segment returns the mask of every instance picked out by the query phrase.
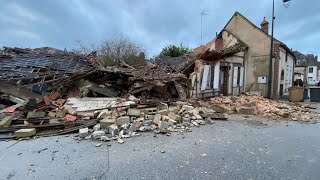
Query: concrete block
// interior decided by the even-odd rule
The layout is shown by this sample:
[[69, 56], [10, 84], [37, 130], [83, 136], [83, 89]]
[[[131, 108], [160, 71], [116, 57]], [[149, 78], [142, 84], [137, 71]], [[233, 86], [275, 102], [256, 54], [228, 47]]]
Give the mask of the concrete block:
[[193, 116], [195, 116], [197, 120], [202, 120], [203, 119], [200, 115], [196, 114]]
[[49, 124], [57, 124], [61, 123], [60, 119], [50, 119], [49, 122]]
[[136, 109], [130, 108], [129, 110], [128, 108], [127, 115], [130, 116], [135, 117], [139, 117], [141, 113], [140, 109]]
[[199, 115], [199, 108], [197, 107], [198, 108], [194, 108], [191, 112], [195, 115]]
[[56, 117], [61, 118], [65, 117], [65, 112], [61, 111], [57, 112], [56, 113]]
[[168, 115], [169, 111], [170, 110], [161, 110], [156, 113], [163, 115]]
[[123, 116], [118, 118], [117, 117], [115, 124], [119, 126], [121, 126], [121, 125], [130, 123], [130, 117], [128, 116]]
[[250, 107], [239, 107], [241, 108], [236, 108], [237, 113], [247, 115], [257, 115], [257, 111], [256, 108], [252, 107], [254, 108]]
[[106, 135], [105, 131], [100, 131], [102, 130], [98, 131], [94, 131], [92, 134], [92, 137], [95, 139], [99, 139], [102, 137], [100, 136], [105, 136]]
[[213, 104], [210, 108], [215, 111], [219, 113], [227, 113], [231, 110], [230, 109], [222, 105], [216, 104], [214, 106]]
[[115, 119], [104, 119], [100, 121], [100, 128], [103, 129], [109, 129], [107, 128], [113, 124], [115, 124]]
[[225, 113], [212, 113], [208, 114], [208, 117], [212, 119], [219, 120], [227, 120], [227, 117]]
[[162, 117], [160, 114], [156, 114], [154, 117], [153, 122], [154, 124], [158, 125]]
[[153, 120], [155, 115], [150, 115], [148, 114], [144, 116], [145, 118], [145, 120]]
[[179, 122], [179, 120], [180, 122], [182, 118], [181, 117], [181, 116], [174, 114], [176, 113], [170, 112], [168, 115], [168, 117], [174, 120]]
[[160, 130], [161, 129], [166, 129], [170, 127], [170, 124], [169, 123], [164, 121], [160, 121], [158, 126]]
[[135, 120], [136, 121], [142, 122], [146, 119], [144, 117], [140, 117]]
[[184, 109], [188, 111], [191, 111], [195, 108], [192, 106], [188, 105], [184, 105], [183, 104], [182, 109]]
[[131, 123], [137, 119], [137, 117], [130, 117], [130, 121]]
[[166, 103], [159, 102], [161, 103], [158, 105], [158, 109], [161, 110], [168, 110], [168, 104]]
[[22, 138], [34, 136], [36, 134], [36, 130], [35, 128], [32, 128], [28, 129], [22, 129], [15, 131], [15, 137], [18, 138]]
[[83, 129], [79, 129], [79, 133], [80, 137], [84, 138], [89, 135], [89, 128], [81, 128]]
[[94, 118], [95, 117], [95, 113], [91, 111], [92, 112], [77, 112], [77, 116], [83, 117], [87, 117]]
[[112, 124], [112, 125], [108, 127], [108, 131], [110, 135], [111, 133], [112, 138], [113, 137], [119, 133], [119, 129], [118, 128], [115, 124]]
[[181, 110], [180, 109], [178, 106], [170, 106], [169, 109], [170, 112], [177, 113]]
[[112, 111], [110, 111], [107, 109], [102, 111], [101, 111], [97, 117], [99, 119], [107, 119], [111, 117]]
[[56, 117], [56, 112], [54, 112], [50, 111], [48, 114], [48, 116], [53, 118]]
[[10, 125], [12, 121], [12, 116], [7, 116], [3, 118], [0, 122], [0, 127], [6, 127], [10, 126]]
[[41, 112], [35, 112], [29, 111], [27, 115], [27, 119], [36, 118], [41, 118], [45, 117], [46, 113], [44, 112], [39, 111]]
[[144, 110], [145, 114], [154, 115], [157, 113], [157, 108], [147, 108]]
[[101, 126], [99, 122], [98, 124], [94, 125], [93, 128], [94, 131], [99, 131], [101, 128]]
[[132, 125], [130, 126], [129, 131], [134, 132], [136, 131], [141, 127], [142, 123], [143, 122], [138, 121], [134, 121]]

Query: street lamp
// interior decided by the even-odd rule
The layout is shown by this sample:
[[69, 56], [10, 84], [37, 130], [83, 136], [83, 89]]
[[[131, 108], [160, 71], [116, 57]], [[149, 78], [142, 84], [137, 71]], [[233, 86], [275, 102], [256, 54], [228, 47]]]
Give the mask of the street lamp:
[[[271, 96], [272, 76], [272, 62], [273, 56], [272, 58], [273, 54], [273, 43], [274, 37], [273, 39], [274, 29], [274, 22], [275, 18], [274, 13], [274, 0], [273, 0], [272, 13], [272, 24], [271, 39], [270, 52], [269, 67], [269, 71], [268, 86], [269, 86], [268, 89], [268, 97], [271, 98], [272, 98]], [[290, 1], [292, 0], [283, 0], [283, 3], [286, 8], [290, 5]]]

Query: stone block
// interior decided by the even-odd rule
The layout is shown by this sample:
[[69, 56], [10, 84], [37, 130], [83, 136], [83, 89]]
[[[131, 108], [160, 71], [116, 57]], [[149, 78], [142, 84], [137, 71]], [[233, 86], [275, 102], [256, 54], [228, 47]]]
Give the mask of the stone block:
[[170, 112], [177, 113], [181, 110], [180, 109], [178, 106], [170, 106], [169, 109]]
[[182, 118], [181, 117], [180, 115], [176, 115], [175, 113], [171, 112], [168, 114], [168, 117], [176, 121], [180, 122]]
[[112, 124], [112, 125], [108, 127], [108, 131], [110, 135], [111, 134], [112, 137], [116, 136], [119, 132], [119, 131], [118, 127], [114, 124]]
[[142, 122], [146, 119], [144, 117], [140, 117], [135, 120], [136, 121]]
[[100, 123], [97, 123], [97, 124], [93, 126], [93, 130], [95, 131], [99, 131], [101, 128], [101, 127]]
[[37, 118], [41, 118], [45, 117], [46, 113], [44, 112], [38, 111], [40, 112], [35, 112], [29, 111], [27, 115], [27, 119]]
[[225, 113], [211, 113], [207, 115], [209, 116], [208, 117], [215, 120], [227, 120], [227, 117]]
[[57, 112], [56, 113], [56, 117], [61, 118], [65, 117], [65, 112], [61, 111]]
[[257, 111], [256, 108], [250, 107], [238, 107], [240, 108], [236, 108], [236, 110], [238, 114], [251, 115], [257, 115]]
[[158, 106], [159, 111], [164, 110], [168, 110], [168, 105], [169, 104], [165, 103], [160, 102], [160, 104]]
[[229, 113], [230, 111], [230, 109], [222, 105], [216, 104], [214, 106], [213, 104], [210, 108], [216, 112], [221, 113]]
[[0, 122], [0, 127], [6, 127], [10, 126], [10, 125], [12, 121], [12, 116], [7, 116], [3, 118], [2, 119]]
[[121, 126], [121, 125], [130, 123], [130, 117], [128, 116], [123, 116], [118, 118], [117, 117], [115, 124], [119, 126]]
[[252, 102], [245, 103], [244, 106], [249, 107], [256, 107], [256, 101], [250, 101]]
[[188, 105], [184, 105], [183, 104], [182, 109], [185, 109], [187, 111], [191, 111], [195, 108], [192, 106]]
[[112, 115], [112, 111], [110, 111], [107, 109], [102, 111], [101, 111], [97, 117], [99, 119], [107, 119], [111, 117]]
[[77, 116], [83, 117], [87, 117], [94, 118], [95, 117], [95, 113], [92, 111], [88, 112], [77, 112]]
[[141, 127], [142, 123], [143, 122], [138, 121], [134, 121], [132, 125], [130, 126], [129, 131], [134, 132], [136, 131]]
[[60, 119], [50, 119], [49, 122], [49, 124], [57, 124], [61, 123]]
[[154, 124], [158, 125], [162, 117], [160, 114], [156, 114], [154, 117], [153, 122]]
[[141, 113], [140, 109], [136, 109], [130, 108], [129, 110], [128, 108], [127, 115], [130, 116], [135, 117], [139, 117]]
[[203, 119], [200, 115], [196, 114], [193, 116], [195, 116], [197, 120], [202, 120]]
[[105, 136], [106, 135], [105, 131], [100, 131], [102, 130], [98, 131], [94, 131], [92, 134], [92, 137], [95, 139], [99, 139], [102, 137], [100, 136]]
[[104, 119], [100, 121], [100, 128], [103, 129], [109, 129], [107, 128], [113, 124], [115, 124], [115, 119]]
[[170, 124], [169, 123], [164, 121], [160, 121], [158, 126], [160, 130], [161, 129], [166, 129], [170, 127]]
[[56, 112], [54, 112], [50, 111], [48, 114], [48, 116], [53, 118], [56, 117]]
[[195, 108], [192, 110], [191, 109], [191, 113], [195, 115], [199, 115], [200, 111], [199, 113], [199, 108], [197, 107]]
[[89, 128], [81, 128], [83, 129], [79, 129], [79, 136], [82, 138], [84, 138], [89, 135]]
[[15, 137], [18, 138], [22, 138], [34, 136], [36, 134], [36, 130], [35, 128], [32, 128], [28, 129], [22, 129], [15, 131]]

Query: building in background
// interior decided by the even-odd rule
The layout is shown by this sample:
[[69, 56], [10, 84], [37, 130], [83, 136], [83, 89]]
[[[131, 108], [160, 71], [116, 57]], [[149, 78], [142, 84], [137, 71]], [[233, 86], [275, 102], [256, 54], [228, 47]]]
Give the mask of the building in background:
[[310, 54], [305, 55], [297, 51], [294, 51], [294, 53], [297, 59], [295, 68], [294, 73], [295, 73], [294, 80], [298, 78], [299, 76], [303, 80], [305, 84], [310, 85], [314, 85], [318, 83], [319, 79], [319, 62], [317, 61], [318, 57], [316, 55]]

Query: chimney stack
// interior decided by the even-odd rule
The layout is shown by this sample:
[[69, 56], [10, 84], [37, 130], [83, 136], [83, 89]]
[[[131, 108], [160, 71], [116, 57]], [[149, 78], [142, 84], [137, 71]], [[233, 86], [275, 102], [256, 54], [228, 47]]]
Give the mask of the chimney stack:
[[268, 34], [269, 26], [269, 22], [267, 21], [266, 20], [265, 16], [261, 24], [261, 29], [267, 34]]

